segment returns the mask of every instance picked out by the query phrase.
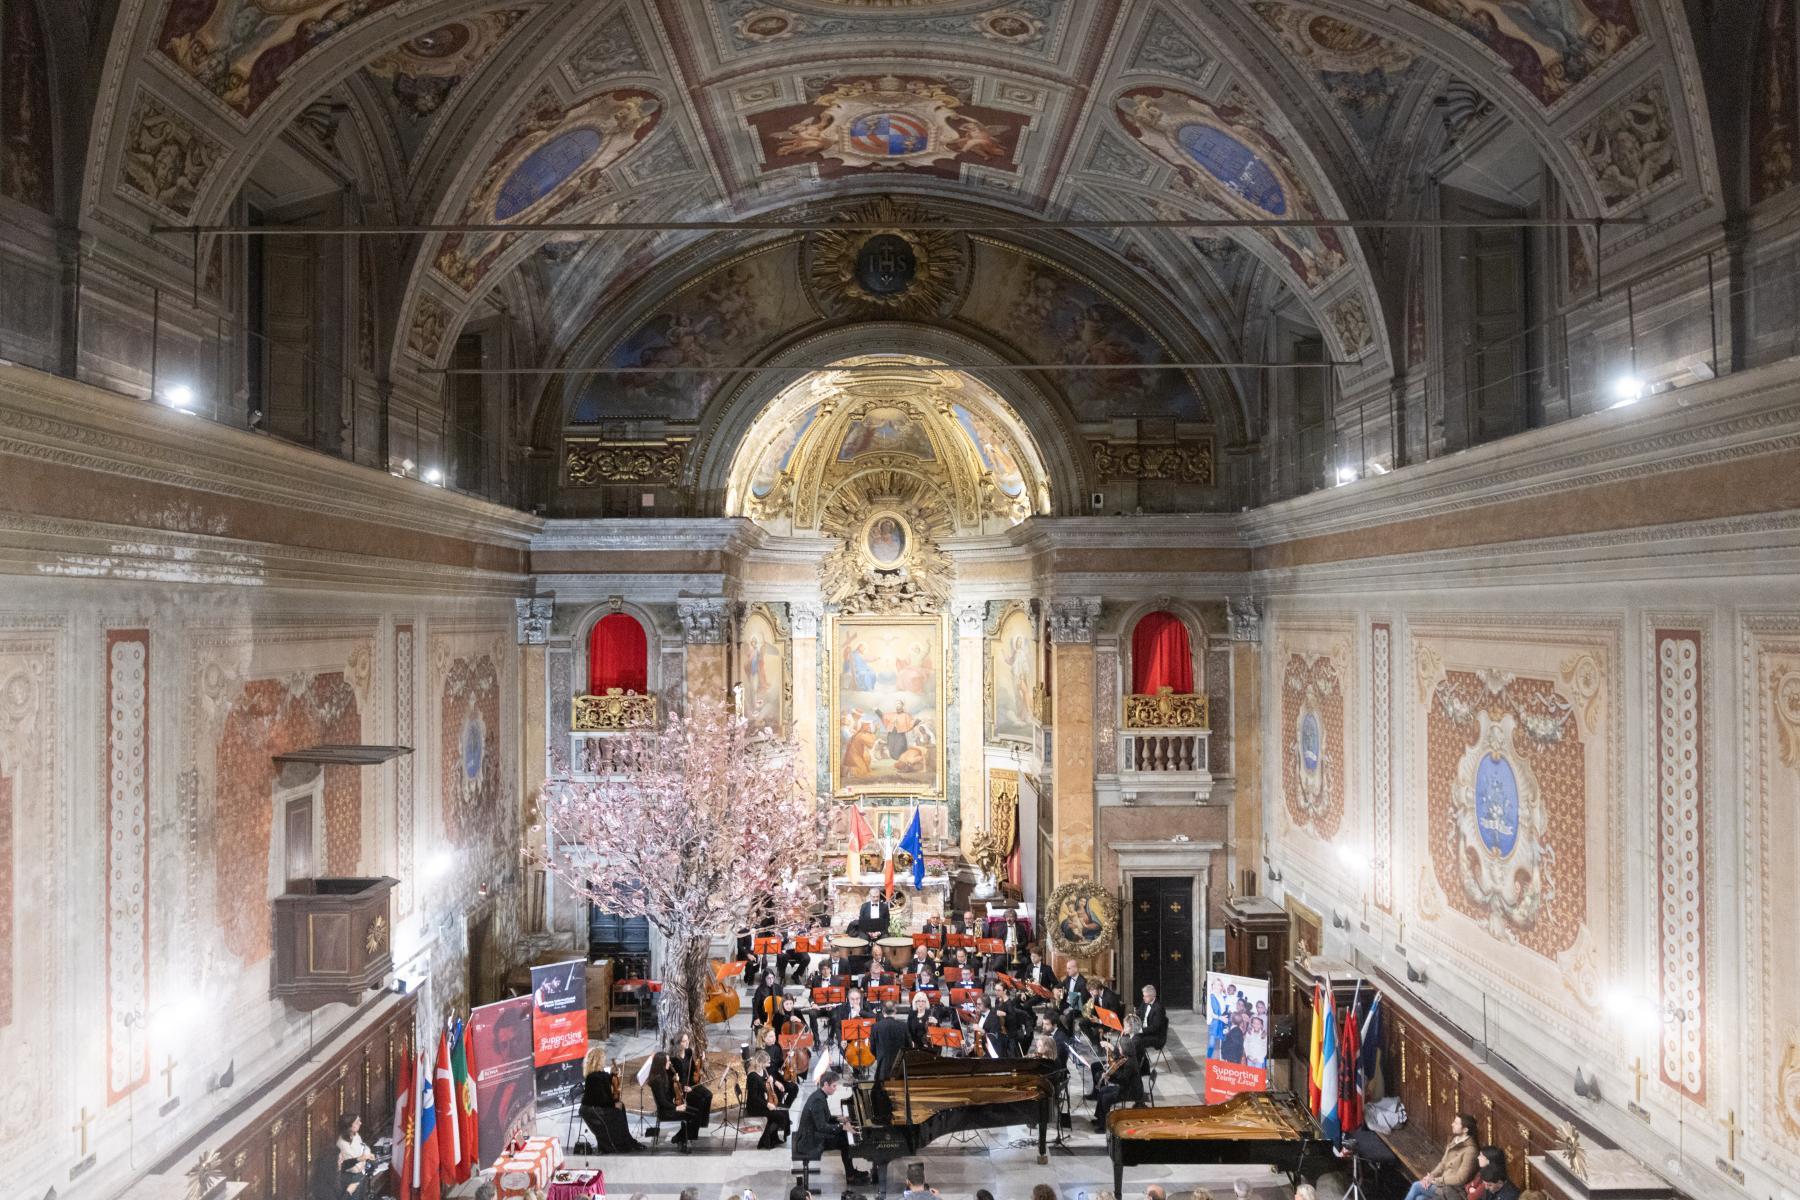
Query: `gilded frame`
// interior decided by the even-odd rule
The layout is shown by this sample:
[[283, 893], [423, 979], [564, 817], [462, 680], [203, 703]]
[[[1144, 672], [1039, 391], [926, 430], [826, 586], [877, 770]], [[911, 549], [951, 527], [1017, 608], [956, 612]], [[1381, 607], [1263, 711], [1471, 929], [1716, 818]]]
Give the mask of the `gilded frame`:
[[[992, 625], [992, 632], [983, 640], [984, 733], [988, 744], [1016, 746], [1028, 749], [1034, 746], [1040, 721], [1036, 708], [1037, 695], [1042, 683], [1042, 636], [1028, 601], [1012, 600], [1002, 604]], [[1032, 668], [1031, 695], [1027, 701], [1028, 730], [1023, 736], [1013, 731], [1001, 732], [998, 718], [998, 690], [1003, 664], [1001, 660], [1008, 624], [1020, 617], [1028, 627]]]
[[[942, 616], [869, 615], [837, 616], [832, 618], [829, 704], [830, 782], [833, 796], [914, 796], [923, 799], [942, 799], [946, 794], [945, 714], [947, 709], [946, 634]], [[846, 688], [846, 676], [850, 673], [849, 652], [859, 640], [883, 635], [892, 640], [926, 638], [926, 658], [935, 680], [930, 701], [922, 710], [934, 742], [924, 758], [933, 773], [928, 781], [912, 781], [896, 771], [873, 773], [860, 780], [846, 778], [846, 718], [850, 712], [849, 696], [878, 697], [875, 701], [863, 700], [873, 710], [890, 711], [892, 701], [883, 702], [882, 693], [890, 697], [898, 693], [897, 683], [868, 689]], [[882, 665], [891, 665], [885, 655], [875, 664], [878, 676]]]
[[744, 714], [754, 722], [757, 716], [751, 712], [748, 691], [749, 642], [752, 629], [764, 622], [769, 630], [769, 640], [779, 664], [781, 673], [779, 693], [775, 698], [775, 726], [771, 732], [778, 737], [786, 737], [793, 726], [793, 663], [791, 629], [788, 622], [775, 605], [760, 602], [747, 605], [737, 626], [734, 648], [734, 668], [735, 682], [744, 687]]

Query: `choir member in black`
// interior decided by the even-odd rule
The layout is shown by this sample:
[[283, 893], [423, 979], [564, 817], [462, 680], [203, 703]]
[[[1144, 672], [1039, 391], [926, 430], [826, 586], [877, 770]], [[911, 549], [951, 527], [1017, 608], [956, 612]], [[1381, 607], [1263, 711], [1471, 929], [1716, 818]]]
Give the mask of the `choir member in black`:
[[771, 998], [781, 996], [783, 991], [773, 971], [765, 971], [760, 975], [751, 999], [752, 1024], [765, 1022], [769, 1019], [768, 1008], [774, 1006], [766, 1004]]
[[1108, 1060], [1096, 1090], [1095, 1113], [1095, 1129], [1105, 1133], [1107, 1112], [1118, 1103], [1142, 1102], [1144, 1098], [1142, 1083], [1135, 1054], [1125, 1052], [1117, 1038], [1108, 1038], [1106, 1045]]
[[672, 1141], [684, 1153], [689, 1152], [689, 1143], [697, 1134], [701, 1116], [679, 1091], [681, 1086], [671, 1070], [669, 1054], [659, 1051], [653, 1056], [647, 1082], [653, 1098], [658, 1124], [669, 1124], [679, 1127]]
[[1145, 985], [1141, 990], [1142, 1001], [1135, 1011], [1142, 1027], [1140, 1044], [1145, 1051], [1163, 1049], [1166, 1044], [1168, 1021], [1165, 1007], [1161, 1005], [1154, 985]]
[[[1103, 975], [1097, 977], [1097, 982], [1090, 994], [1090, 998], [1096, 1011], [1103, 1007], [1117, 1015], [1123, 1011], [1123, 1001], [1119, 994], [1111, 987], [1109, 978]], [[1105, 1027], [1096, 1019], [1091, 1021], [1084, 1020], [1082, 1024], [1090, 1040], [1097, 1049], [1101, 1046], [1102, 1033]]]
[[808, 1098], [803, 1107], [800, 1121], [795, 1133], [796, 1157], [808, 1161], [821, 1158], [827, 1149], [837, 1149], [846, 1174], [846, 1186], [865, 1185], [872, 1181], [870, 1176], [854, 1169], [846, 1132], [838, 1120], [831, 1115], [829, 1102], [839, 1086], [840, 1077], [836, 1071], [827, 1070], [820, 1078], [819, 1086]]
[[614, 1075], [607, 1067], [604, 1048], [596, 1046], [589, 1051], [584, 1062], [584, 1086], [579, 1115], [594, 1136], [598, 1154], [626, 1153], [645, 1149], [630, 1134], [624, 1109], [621, 1104]]
[[706, 1075], [705, 1064], [697, 1059], [690, 1034], [683, 1031], [670, 1055], [670, 1069], [679, 1080], [686, 1094], [686, 1103], [689, 1110], [697, 1114], [695, 1128], [701, 1128], [709, 1124], [713, 1095], [703, 1081]]
[[871, 939], [886, 936], [889, 928], [890, 908], [878, 889], [871, 888], [851, 927], [852, 931]]
[[798, 1090], [797, 1085], [785, 1079], [772, 1064], [768, 1053], [760, 1050], [751, 1054], [747, 1063], [744, 1108], [745, 1117], [763, 1117], [766, 1123], [757, 1148], [765, 1150], [787, 1141], [791, 1130], [791, 1115], [789, 1108]]
[[1026, 980], [1052, 990], [1056, 988], [1057, 980], [1053, 969], [1043, 959], [1041, 950], [1034, 945], [1029, 952], [1029, 961], [1023, 976]]

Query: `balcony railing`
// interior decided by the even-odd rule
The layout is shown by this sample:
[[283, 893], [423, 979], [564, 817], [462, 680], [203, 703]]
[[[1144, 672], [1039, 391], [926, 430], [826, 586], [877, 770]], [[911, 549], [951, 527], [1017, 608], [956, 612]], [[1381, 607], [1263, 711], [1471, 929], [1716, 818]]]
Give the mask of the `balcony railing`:
[[1213, 786], [1208, 764], [1210, 724], [1207, 696], [1200, 694], [1179, 694], [1166, 687], [1153, 694], [1131, 694], [1124, 697], [1122, 726], [1119, 731], [1118, 785], [1120, 798], [1129, 804], [1152, 797], [1165, 802], [1205, 803]]
[[619, 733], [654, 728], [660, 721], [657, 696], [612, 688], [602, 695], [584, 695], [573, 697], [571, 730], [576, 733]]

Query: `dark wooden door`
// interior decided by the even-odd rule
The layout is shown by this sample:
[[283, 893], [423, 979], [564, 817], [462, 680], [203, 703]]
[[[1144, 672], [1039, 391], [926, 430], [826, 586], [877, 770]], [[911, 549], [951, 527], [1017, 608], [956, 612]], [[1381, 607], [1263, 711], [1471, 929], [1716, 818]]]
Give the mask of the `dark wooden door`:
[[1171, 1010], [1190, 1009], [1193, 1004], [1193, 960], [1194, 901], [1192, 877], [1136, 877], [1132, 883], [1132, 927], [1130, 989], [1125, 998], [1132, 1008], [1138, 1003], [1143, 985], [1154, 985], [1162, 1002]]

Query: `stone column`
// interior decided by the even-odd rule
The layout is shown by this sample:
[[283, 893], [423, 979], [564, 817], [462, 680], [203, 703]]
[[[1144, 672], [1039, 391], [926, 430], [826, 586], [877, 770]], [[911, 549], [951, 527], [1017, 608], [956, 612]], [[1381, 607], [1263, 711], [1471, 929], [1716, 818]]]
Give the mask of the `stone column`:
[[1260, 699], [1260, 646], [1263, 609], [1261, 600], [1251, 595], [1228, 600], [1228, 612], [1232, 641], [1232, 730], [1236, 776], [1233, 821], [1233, 848], [1237, 867], [1260, 871], [1262, 852], [1262, 763], [1260, 745], [1262, 707]]
[[1054, 849], [1051, 884], [1056, 887], [1082, 876], [1093, 877], [1095, 869], [1095, 664], [1094, 627], [1102, 607], [1098, 597], [1053, 598], [1049, 606], [1053, 681], [1052, 842]]
[[987, 805], [985, 779], [985, 711], [983, 635], [986, 605], [978, 602], [961, 602], [954, 607], [953, 612], [958, 648], [957, 689], [961, 701], [958, 727], [959, 761], [949, 766], [960, 773], [959, 817], [960, 821], [960, 850], [966, 860], [973, 856], [970, 841], [973, 833], [987, 826]]
[[[554, 609], [553, 596], [515, 599], [517, 643], [520, 647], [519, 702], [520, 723], [517, 771], [523, 828], [532, 826], [539, 791], [547, 776], [551, 735], [568, 740], [567, 716], [553, 728], [549, 719], [546, 674], [546, 655]], [[526, 930], [539, 933], [551, 928], [552, 910], [562, 917], [565, 931], [573, 928], [567, 914], [581, 910], [564, 886], [558, 885], [554, 898], [542, 868], [533, 868], [527, 872], [530, 894], [525, 898]]]
[[727, 640], [730, 627], [728, 602], [723, 596], [678, 600], [677, 612], [686, 645], [685, 678], [685, 699], [690, 703], [697, 698], [710, 697], [722, 702], [728, 697], [727, 660]]
[[812, 601], [795, 601], [788, 604], [792, 659], [789, 669], [792, 686], [792, 736], [799, 746], [798, 761], [801, 784], [810, 795], [817, 796], [818, 747], [817, 710], [818, 695], [817, 646], [823, 610], [821, 605]]

